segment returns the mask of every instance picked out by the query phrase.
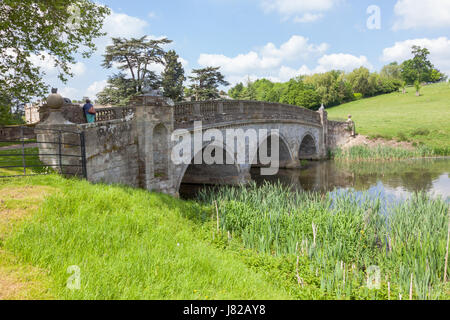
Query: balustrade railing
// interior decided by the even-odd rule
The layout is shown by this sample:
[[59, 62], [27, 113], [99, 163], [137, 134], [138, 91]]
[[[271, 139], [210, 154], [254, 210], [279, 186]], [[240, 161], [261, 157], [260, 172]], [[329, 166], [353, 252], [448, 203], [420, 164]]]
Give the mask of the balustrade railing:
[[254, 120], [265, 120], [269, 119], [276, 120], [297, 120], [320, 125], [320, 116], [317, 112], [296, 106], [283, 104], [254, 101], [228, 100], [222, 101], [185, 102], [176, 104], [175, 109], [175, 128], [188, 128], [192, 127], [194, 121], [202, 121], [203, 125], [223, 123], [235, 121]]
[[[175, 128], [189, 128], [193, 126], [194, 121], [202, 121], [203, 125], [210, 125], [235, 121], [256, 120], [294, 120], [303, 121], [314, 124], [320, 125], [320, 115], [314, 111], [296, 106], [276, 103], [253, 101], [231, 100], [223, 100], [221, 101], [208, 101], [186, 102], [179, 103], [175, 105], [174, 112]], [[97, 109], [96, 122], [107, 121], [118, 119], [128, 118], [132, 119], [135, 112], [135, 107], [113, 107]]]

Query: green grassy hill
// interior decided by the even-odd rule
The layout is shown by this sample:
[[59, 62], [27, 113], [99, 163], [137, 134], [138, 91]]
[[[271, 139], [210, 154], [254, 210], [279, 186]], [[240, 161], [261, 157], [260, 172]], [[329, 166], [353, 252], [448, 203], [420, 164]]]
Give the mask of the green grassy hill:
[[330, 119], [346, 119], [350, 113], [353, 117], [358, 133], [372, 137], [380, 137], [388, 139], [405, 140], [418, 144], [422, 143], [441, 154], [450, 154], [450, 85], [445, 83], [426, 86], [422, 88], [420, 97], [416, 97], [414, 88], [407, 88], [407, 94], [394, 93], [356, 101], [331, 108], [327, 110]]

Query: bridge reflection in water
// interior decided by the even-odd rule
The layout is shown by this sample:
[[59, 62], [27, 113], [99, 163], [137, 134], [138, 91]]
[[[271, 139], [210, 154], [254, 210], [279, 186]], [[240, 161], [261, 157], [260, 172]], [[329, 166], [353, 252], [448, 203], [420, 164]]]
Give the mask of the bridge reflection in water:
[[[424, 191], [436, 196], [440, 196], [450, 202], [450, 158], [440, 159], [422, 159], [386, 162], [354, 163], [344, 163], [332, 161], [310, 162], [301, 169], [281, 169], [276, 176], [260, 176], [259, 168], [251, 168], [251, 178], [258, 184], [267, 183], [279, 183], [297, 190], [304, 191], [324, 192], [347, 190], [353, 190], [362, 192], [367, 191], [374, 195], [380, 194], [387, 197], [397, 199], [405, 198], [416, 192]], [[184, 198], [195, 198], [197, 192], [206, 187], [201, 185], [181, 184], [180, 195]]]

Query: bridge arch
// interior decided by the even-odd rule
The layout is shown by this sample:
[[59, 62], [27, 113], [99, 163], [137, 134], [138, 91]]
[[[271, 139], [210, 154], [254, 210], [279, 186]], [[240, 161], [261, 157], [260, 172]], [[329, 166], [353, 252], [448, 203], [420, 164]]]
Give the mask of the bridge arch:
[[[293, 154], [290, 147], [288, 142], [284, 135], [278, 132], [279, 150], [279, 167], [283, 167], [290, 163], [294, 160]], [[252, 156], [251, 161], [252, 167], [260, 167], [261, 165], [259, 158], [260, 149], [263, 144], [267, 142], [267, 146], [268, 150], [267, 155], [270, 156], [272, 155], [271, 150], [272, 152], [272, 144], [271, 142], [274, 135], [272, 133], [267, 136], [265, 140], [259, 142], [259, 144], [255, 154]]]
[[317, 159], [319, 156], [319, 148], [316, 140], [314, 135], [310, 132], [306, 132], [303, 136], [300, 143], [299, 154], [299, 159], [302, 160], [306, 160]]
[[[248, 177], [249, 173], [238, 164], [226, 164], [226, 158], [227, 156], [235, 160], [235, 156], [231, 152], [228, 146], [216, 145], [212, 142], [207, 142], [203, 144], [202, 150], [196, 154], [192, 153], [192, 158], [190, 164], [183, 164], [177, 182], [177, 190], [180, 190], [181, 185], [185, 183], [188, 184], [208, 184], [223, 185], [244, 183]], [[194, 162], [195, 156], [200, 153], [203, 154], [207, 148], [213, 146], [222, 149], [224, 158], [223, 164], [215, 164], [209, 165], [202, 162], [202, 164], [195, 164]]]

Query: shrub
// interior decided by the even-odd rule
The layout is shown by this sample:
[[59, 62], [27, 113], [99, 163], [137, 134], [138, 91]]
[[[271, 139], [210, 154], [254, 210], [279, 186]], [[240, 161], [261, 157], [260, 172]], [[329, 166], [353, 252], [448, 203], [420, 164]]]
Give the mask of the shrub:
[[363, 99], [363, 94], [361, 93], [354, 93], [354, 98], [355, 100], [359, 100]]

